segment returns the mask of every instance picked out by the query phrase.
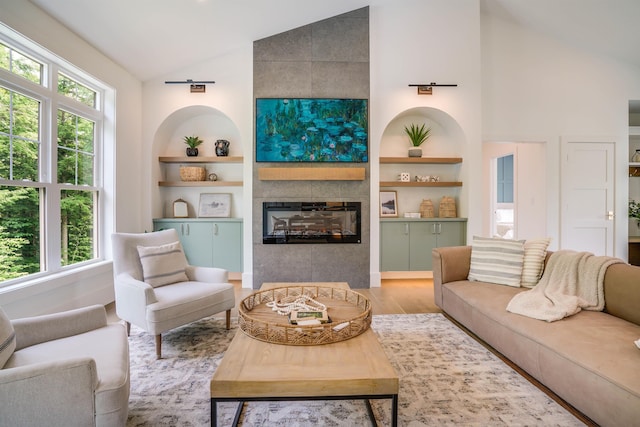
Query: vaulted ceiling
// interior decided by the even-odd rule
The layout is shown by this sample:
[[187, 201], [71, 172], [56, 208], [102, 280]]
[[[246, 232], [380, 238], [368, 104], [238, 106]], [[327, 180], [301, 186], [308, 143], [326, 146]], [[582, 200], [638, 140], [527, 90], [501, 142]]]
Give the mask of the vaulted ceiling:
[[[259, 39], [362, 7], [387, 3], [395, 0], [168, 0], [116, 0], [98, 1], [76, 0], [30, 0], [99, 50], [121, 65], [142, 81], [148, 80], [218, 56]], [[483, 13], [496, 15], [547, 34], [564, 42], [640, 66], [640, 1], [636, 0], [479, 0]]]

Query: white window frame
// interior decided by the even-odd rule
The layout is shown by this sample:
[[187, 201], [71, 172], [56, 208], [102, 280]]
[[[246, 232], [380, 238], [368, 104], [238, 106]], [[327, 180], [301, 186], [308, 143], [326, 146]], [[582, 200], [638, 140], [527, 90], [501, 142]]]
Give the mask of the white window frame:
[[[113, 198], [110, 185], [108, 190], [104, 184], [113, 182], [114, 176], [105, 177], [104, 173], [113, 174], [112, 168], [105, 168], [105, 163], [111, 164], [110, 156], [105, 154], [105, 146], [113, 147], [115, 143], [115, 90], [106, 84], [4, 25], [0, 22], [0, 42], [28, 56], [44, 65], [41, 86], [6, 70], [0, 68], [0, 84], [8, 89], [36, 99], [41, 102], [40, 135], [41, 146], [40, 155], [40, 182], [27, 183], [0, 179], [0, 184], [8, 185], [15, 184], [43, 189], [47, 193], [42, 200], [41, 210], [41, 272], [31, 274], [18, 278], [0, 282], [0, 289], [17, 284], [21, 285], [44, 278], [83, 269], [105, 260], [108, 230], [113, 228], [106, 222], [114, 220], [105, 199]], [[95, 122], [94, 149], [94, 186], [57, 184], [57, 114], [59, 108]], [[65, 266], [61, 266], [60, 203], [60, 193], [63, 189], [96, 191], [94, 214], [93, 259]], [[57, 77], [59, 72], [96, 91], [97, 95], [95, 109], [78, 101], [57, 92]], [[52, 197], [55, 192], [58, 196]]]

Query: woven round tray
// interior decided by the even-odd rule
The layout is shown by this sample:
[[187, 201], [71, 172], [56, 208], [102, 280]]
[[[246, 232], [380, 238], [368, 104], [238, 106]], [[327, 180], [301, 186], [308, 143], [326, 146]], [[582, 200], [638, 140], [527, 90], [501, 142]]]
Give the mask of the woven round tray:
[[[362, 295], [349, 289], [315, 285], [299, 285], [279, 287], [256, 292], [242, 300], [239, 306], [239, 316], [238, 321], [240, 329], [248, 335], [256, 339], [272, 343], [291, 345], [315, 345], [332, 343], [346, 340], [361, 334], [369, 328], [372, 317], [370, 301]], [[300, 295], [308, 296], [321, 303], [326, 305], [330, 323], [318, 325], [290, 325], [288, 316], [280, 315], [267, 306], [267, 302], [286, 302]]]

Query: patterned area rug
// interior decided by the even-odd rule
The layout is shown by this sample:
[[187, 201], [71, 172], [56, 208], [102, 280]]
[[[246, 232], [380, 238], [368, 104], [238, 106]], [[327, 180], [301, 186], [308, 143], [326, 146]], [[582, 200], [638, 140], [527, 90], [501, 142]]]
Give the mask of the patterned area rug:
[[[400, 378], [399, 426], [488, 426], [579, 426], [584, 425], [563, 408], [440, 314], [416, 314], [412, 315], [374, 315], [372, 326]], [[130, 341], [131, 365], [131, 389], [128, 426], [210, 426], [209, 381], [237, 330], [237, 325], [227, 332], [222, 319], [208, 318], [163, 334], [163, 360], [155, 360], [154, 338], [132, 325]], [[246, 426], [355, 426], [370, 425], [365, 403], [361, 401], [311, 401], [307, 402], [254, 402], [246, 404], [241, 425]], [[373, 409], [380, 425], [390, 425], [390, 400], [372, 401]], [[237, 406], [233, 403], [219, 404], [218, 425], [230, 426]]]

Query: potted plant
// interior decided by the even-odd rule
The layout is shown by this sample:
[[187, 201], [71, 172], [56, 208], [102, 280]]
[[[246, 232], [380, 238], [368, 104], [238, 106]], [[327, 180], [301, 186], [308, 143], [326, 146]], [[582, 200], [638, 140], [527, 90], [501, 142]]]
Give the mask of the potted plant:
[[[635, 236], [640, 234], [640, 202], [636, 202], [635, 200], [631, 199], [629, 201], [628, 216], [629, 214], [629, 236]], [[635, 227], [632, 225], [635, 224]]]
[[188, 147], [186, 150], [186, 155], [189, 156], [196, 156], [198, 155], [198, 151], [197, 147], [204, 142], [197, 136], [187, 136], [185, 137], [184, 138], [184, 143], [188, 145]]
[[406, 134], [408, 135], [412, 145], [412, 148], [409, 149], [409, 157], [422, 157], [422, 149], [420, 148], [421, 144], [425, 142], [429, 138], [431, 130], [431, 127], [426, 128], [426, 124], [423, 124], [420, 126], [412, 123], [409, 127], [405, 126], [404, 129]]

